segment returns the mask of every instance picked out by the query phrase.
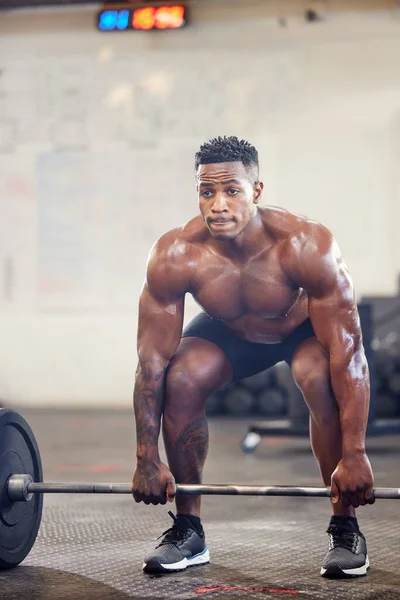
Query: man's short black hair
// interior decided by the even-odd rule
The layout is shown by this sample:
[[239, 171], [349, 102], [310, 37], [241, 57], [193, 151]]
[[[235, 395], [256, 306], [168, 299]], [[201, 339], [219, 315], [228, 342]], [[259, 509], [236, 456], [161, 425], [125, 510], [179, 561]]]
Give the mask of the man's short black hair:
[[241, 161], [248, 171], [254, 181], [258, 181], [259, 173], [259, 168], [258, 153], [255, 147], [245, 140], [240, 140], [235, 136], [220, 136], [210, 140], [202, 145], [195, 156], [195, 171], [197, 175], [199, 166], [203, 164], [209, 164]]

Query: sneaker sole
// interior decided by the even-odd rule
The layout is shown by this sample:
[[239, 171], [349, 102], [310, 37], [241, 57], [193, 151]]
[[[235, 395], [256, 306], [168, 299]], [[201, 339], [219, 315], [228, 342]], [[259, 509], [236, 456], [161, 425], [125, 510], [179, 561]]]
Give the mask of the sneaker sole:
[[207, 547], [203, 552], [192, 557], [184, 559], [175, 563], [162, 563], [156, 559], [152, 559], [147, 563], [143, 563], [143, 571], [146, 573], [164, 573], [171, 572], [182, 571], [190, 567], [202, 565], [206, 564], [210, 562], [210, 556]]
[[327, 568], [322, 567], [320, 572], [321, 576], [328, 578], [347, 578], [363, 576], [367, 575], [367, 571], [369, 567], [369, 560], [367, 555], [365, 564], [360, 567], [351, 569], [342, 569], [337, 565], [333, 565]]

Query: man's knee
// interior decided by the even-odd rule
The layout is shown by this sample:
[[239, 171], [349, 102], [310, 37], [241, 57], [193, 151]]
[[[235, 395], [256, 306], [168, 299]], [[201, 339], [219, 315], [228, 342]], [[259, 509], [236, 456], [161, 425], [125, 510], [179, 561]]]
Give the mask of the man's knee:
[[230, 374], [226, 364], [226, 359], [221, 350], [207, 347], [208, 342], [202, 340], [197, 343], [192, 338], [183, 340], [180, 348], [170, 364], [166, 376], [166, 386], [165, 411], [181, 411], [192, 410], [196, 411], [203, 408], [205, 402], [210, 395], [224, 384], [229, 382]]
[[202, 395], [208, 390], [209, 383], [197, 370], [195, 364], [186, 364], [179, 361], [177, 362], [172, 362], [168, 370], [166, 378], [166, 399], [170, 405], [176, 403], [182, 404], [185, 400]]
[[339, 412], [338, 406], [334, 396], [331, 384], [329, 360], [329, 355], [322, 346], [314, 337], [302, 344], [296, 352], [293, 358], [292, 365], [292, 375], [297, 385], [300, 389], [310, 410], [311, 415], [315, 422], [320, 426], [328, 426], [332, 424], [332, 420], [337, 419]]
[[304, 395], [316, 393], [322, 393], [330, 389], [330, 377], [329, 356], [327, 352], [314, 337], [302, 343], [294, 355], [292, 363], [292, 373], [294, 380]]

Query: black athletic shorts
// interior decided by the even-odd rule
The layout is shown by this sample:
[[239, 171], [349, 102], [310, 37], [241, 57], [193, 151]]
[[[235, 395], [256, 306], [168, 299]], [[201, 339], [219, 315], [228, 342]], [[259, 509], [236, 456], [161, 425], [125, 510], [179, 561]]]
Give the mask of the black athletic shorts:
[[287, 362], [290, 366], [294, 352], [300, 343], [306, 339], [315, 335], [310, 319], [306, 319], [299, 327], [280, 343], [272, 344], [254, 343], [242, 339], [233, 332], [220, 320], [213, 318], [205, 312], [201, 312], [184, 329], [182, 337], [198, 337], [213, 342], [224, 352], [232, 367], [234, 375], [232, 381], [237, 381], [265, 370], [282, 361]]

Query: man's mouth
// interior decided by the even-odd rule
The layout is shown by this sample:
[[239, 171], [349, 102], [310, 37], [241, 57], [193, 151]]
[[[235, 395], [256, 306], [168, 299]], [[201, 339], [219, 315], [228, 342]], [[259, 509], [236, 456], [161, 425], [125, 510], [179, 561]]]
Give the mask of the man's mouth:
[[213, 224], [222, 224], [231, 223], [234, 221], [231, 219], [217, 219], [209, 221], [211, 222], [209, 223]]

